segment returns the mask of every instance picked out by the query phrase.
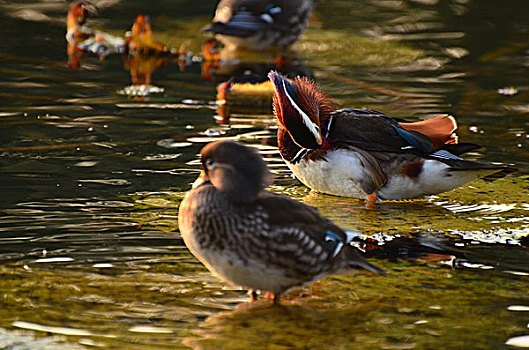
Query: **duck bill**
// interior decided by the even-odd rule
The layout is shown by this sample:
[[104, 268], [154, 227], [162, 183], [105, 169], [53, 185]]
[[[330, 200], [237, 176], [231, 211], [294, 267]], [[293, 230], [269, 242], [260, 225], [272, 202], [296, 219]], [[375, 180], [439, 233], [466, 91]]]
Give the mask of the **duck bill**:
[[194, 182], [192, 185], [192, 189], [198, 188], [199, 187], [208, 181], [207, 177], [204, 171], [201, 171], [200, 175], [199, 176]]

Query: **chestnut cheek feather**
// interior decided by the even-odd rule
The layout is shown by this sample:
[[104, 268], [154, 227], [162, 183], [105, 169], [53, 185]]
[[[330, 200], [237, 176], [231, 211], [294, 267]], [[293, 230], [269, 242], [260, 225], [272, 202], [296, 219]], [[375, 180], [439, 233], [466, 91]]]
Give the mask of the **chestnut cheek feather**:
[[299, 146], [306, 149], [317, 149], [321, 147], [317, 136], [312, 133], [311, 129], [313, 121], [306, 115], [302, 115], [302, 108], [293, 104], [297, 103], [287, 94], [285, 82], [283, 80], [277, 81], [271, 78], [274, 86], [274, 95], [273, 97], [274, 109], [278, 123], [286, 129], [295, 143]]
[[282, 106], [280, 93], [277, 91], [275, 91], [274, 98], [273, 97], [274, 106], [274, 110], [279, 123], [285, 127], [283, 106]]

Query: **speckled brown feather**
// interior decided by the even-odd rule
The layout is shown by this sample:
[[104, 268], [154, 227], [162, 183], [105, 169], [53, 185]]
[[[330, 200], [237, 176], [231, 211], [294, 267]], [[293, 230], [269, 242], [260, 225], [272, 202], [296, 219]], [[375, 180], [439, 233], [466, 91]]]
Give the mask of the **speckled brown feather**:
[[233, 252], [248, 264], [254, 259], [264, 260], [270, 269], [280, 269], [285, 271], [285, 275], [298, 280], [298, 284], [302, 284], [325, 272], [330, 273], [344, 272], [354, 266], [364, 266], [368, 269], [375, 269], [360, 256], [353, 260], [346, 259], [346, 250], [355, 250], [351, 246], [345, 245], [341, 253], [333, 257], [331, 247], [325, 245], [325, 235], [329, 230], [345, 241], [346, 235], [344, 231], [319, 214], [317, 210], [284, 196], [264, 191], [260, 195], [253, 203], [242, 205], [231, 203], [225, 195], [209, 184], [204, 184], [188, 196], [181, 206], [179, 216], [181, 226], [191, 225], [195, 234], [200, 236], [201, 245], [220, 250], [228, 250]]
[[[318, 0], [275, 0], [271, 1], [253, 0], [221, 0], [218, 5], [212, 24], [202, 30], [220, 35], [219, 39], [229, 46], [246, 47], [259, 50], [276, 46], [283, 47], [289, 46], [297, 40], [306, 27], [311, 13]], [[271, 7], [276, 7], [280, 9], [268, 14]], [[241, 15], [245, 17], [245, 21], [237, 20]], [[246, 41], [235, 40], [239, 38], [250, 39]], [[263, 13], [269, 16], [263, 17]]]

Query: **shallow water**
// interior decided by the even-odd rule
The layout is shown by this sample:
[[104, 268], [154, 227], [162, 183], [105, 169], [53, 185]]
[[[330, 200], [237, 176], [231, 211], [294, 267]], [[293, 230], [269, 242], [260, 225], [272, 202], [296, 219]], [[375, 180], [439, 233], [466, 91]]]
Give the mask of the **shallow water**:
[[[250, 71], [253, 78], [271, 69], [273, 57], [248, 56], [261, 64], [223, 65], [205, 74], [199, 62], [191, 62], [183, 69], [169, 61], [153, 72], [152, 83], [165, 91], [140, 100], [118, 94], [132, 82], [122, 57], [114, 54], [102, 61], [88, 54], [75, 72], [67, 66], [64, 20], [69, 5], [62, 1], [22, 1], [0, 3], [0, 28], [4, 34], [0, 59], [0, 189], [0, 332], [0, 344], [24, 343], [29, 348], [94, 347], [138, 349], [151, 348], [312, 348], [413, 349], [510, 348], [514, 337], [528, 335], [529, 309], [529, 182], [529, 74], [529, 15], [524, 1], [512, 1], [504, 8], [491, 1], [328, 1], [320, 1], [308, 32], [289, 54], [292, 72], [312, 75], [340, 107], [372, 108], [401, 118], [417, 120], [445, 112], [457, 116], [461, 140], [481, 144], [483, 148], [467, 156], [471, 159], [517, 165], [521, 172], [493, 183], [479, 180], [452, 192], [417, 201], [382, 203], [377, 211], [367, 211], [361, 201], [312, 193], [292, 178], [273, 145], [275, 130], [268, 106], [232, 108], [229, 126], [217, 124], [216, 84], [231, 75]], [[197, 153], [205, 142], [218, 138], [236, 138], [258, 147], [277, 175], [272, 189], [314, 206], [342, 226], [363, 232], [359, 242], [372, 262], [389, 270], [389, 276], [333, 276], [290, 294], [281, 307], [271, 309], [265, 301], [249, 306], [245, 293], [218, 281], [188, 253], [179, 235], [176, 221], [178, 204], [198, 173]], [[158, 1], [154, 7], [142, 1], [94, 1], [99, 11], [87, 20], [90, 26], [119, 36], [129, 29], [136, 14], [151, 14], [155, 37], [170, 46], [198, 53], [204, 38], [198, 31], [212, 17], [215, 1]]]

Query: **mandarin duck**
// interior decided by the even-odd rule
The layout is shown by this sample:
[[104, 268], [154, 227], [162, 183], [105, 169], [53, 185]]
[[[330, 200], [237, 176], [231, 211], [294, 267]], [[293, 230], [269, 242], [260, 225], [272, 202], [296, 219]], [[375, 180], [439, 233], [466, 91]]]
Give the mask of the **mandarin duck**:
[[397, 200], [419, 198], [452, 190], [478, 177], [502, 177], [517, 170], [511, 167], [464, 160], [458, 156], [481, 146], [468, 143], [457, 143], [455, 132], [457, 125], [453, 116], [444, 115], [431, 119], [413, 123], [369, 110], [346, 109], [336, 110], [329, 97], [320, 91], [318, 85], [307, 78], [297, 77], [292, 83], [276, 71], [270, 71], [269, 77], [274, 86], [273, 107], [278, 123], [278, 145], [280, 154], [295, 176], [304, 184], [315, 191], [333, 195], [367, 199], [367, 208], [373, 208], [376, 200]]
[[220, 0], [212, 23], [202, 31], [214, 33], [218, 39], [227, 46], [234, 47], [243, 47], [251, 49], [260, 50], [276, 47], [287, 47], [293, 44], [307, 27], [308, 21], [317, 0]]
[[71, 6], [67, 16], [67, 32], [65, 36], [67, 41], [68, 46], [67, 50], [69, 57], [69, 65], [76, 69], [79, 68], [81, 58], [84, 53], [91, 52], [100, 57], [101, 59], [112, 53], [124, 53], [126, 49], [126, 43], [124, 39], [107, 33], [89, 28], [86, 24], [86, 17], [90, 10], [83, 2], [76, 2]]
[[144, 52], [142, 53], [168, 52], [169, 50], [165, 45], [155, 40], [152, 32], [152, 28], [149, 16], [139, 14], [136, 18], [126, 40], [127, 42], [129, 53]]
[[80, 2], [75, 2], [70, 8], [67, 17], [67, 31], [66, 38], [70, 40], [67, 41], [73, 41], [77, 43], [85, 40], [92, 34], [90, 30], [90, 32], [86, 32], [82, 29], [86, 22], [86, 17], [89, 12], [88, 7], [84, 3]]
[[67, 45], [68, 65], [75, 70], [80, 68], [82, 58], [86, 55], [86, 52], [79, 48], [78, 44], [89, 38], [91, 34], [82, 29], [86, 21], [86, 17], [89, 11], [87, 7], [81, 2], [76, 2], [71, 6], [67, 16], [67, 32], [65, 36], [67, 41]]
[[356, 249], [349, 243], [353, 237], [319, 214], [317, 210], [283, 195], [272, 193], [264, 190], [273, 178], [264, 161], [255, 149], [234, 141], [218, 141], [207, 144], [201, 151], [202, 172], [181, 203], [178, 216], [179, 228], [185, 243], [194, 256], [219, 278], [233, 285], [249, 289], [251, 300], [257, 299], [257, 290], [268, 292], [274, 304], [278, 303], [283, 292], [311, 282], [331, 274], [360, 270], [366, 270], [376, 273], [386, 273], [382, 269], [365, 261]]

